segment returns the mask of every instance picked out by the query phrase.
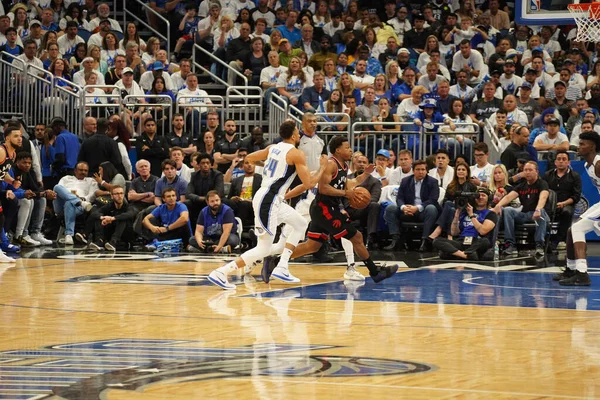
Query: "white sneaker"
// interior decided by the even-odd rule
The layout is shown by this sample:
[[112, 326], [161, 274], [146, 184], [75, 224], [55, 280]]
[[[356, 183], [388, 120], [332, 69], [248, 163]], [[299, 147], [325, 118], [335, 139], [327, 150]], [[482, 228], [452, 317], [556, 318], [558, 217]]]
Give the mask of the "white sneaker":
[[208, 275], [208, 280], [212, 283], [222, 288], [222, 289], [231, 290], [235, 290], [236, 286], [228, 281], [227, 276], [226, 274], [218, 270], [214, 270]]
[[355, 265], [353, 264], [349, 266], [348, 267], [344, 274], [344, 280], [355, 281], [365, 281], [365, 277], [359, 272], [356, 269]]
[[41, 245], [41, 243], [40, 242], [35, 240], [29, 235], [25, 236], [24, 235], [23, 239], [28, 246], [32, 246], [36, 247]]
[[565, 250], [566, 248], [566, 243], [564, 241], [560, 241], [562, 242], [559, 242], [556, 248], [556, 250]]
[[40, 245], [44, 246], [48, 245], [52, 245], [54, 243], [50, 240], [49, 240], [42, 235], [44, 234], [39, 233], [35, 233], [30, 237], [34, 240], [40, 243]]
[[271, 275], [271, 277], [273, 277], [283, 282], [288, 283], [300, 283], [300, 279], [294, 276], [289, 272], [288, 268], [277, 266], [273, 271]]
[[74, 244], [73, 237], [72, 235], [64, 235], [66, 236], [62, 239], [62, 243], [64, 243], [66, 245], [72, 245]]
[[16, 263], [16, 260], [8, 256], [4, 253], [1, 250], [0, 253], [0, 263]]

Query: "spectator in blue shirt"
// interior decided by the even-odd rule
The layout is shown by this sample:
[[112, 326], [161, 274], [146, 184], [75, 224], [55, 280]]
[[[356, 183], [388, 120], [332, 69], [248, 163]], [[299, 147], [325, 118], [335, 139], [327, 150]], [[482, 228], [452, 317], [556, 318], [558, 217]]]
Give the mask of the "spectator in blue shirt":
[[146, 247], [149, 249], [156, 248], [156, 242], [161, 241], [178, 239], [182, 239], [185, 247], [191, 235], [191, 228], [189, 224], [189, 212], [187, 208], [183, 203], [177, 202], [177, 194], [174, 188], [168, 187], [163, 190], [161, 196], [163, 203], [146, 216], [143, 221], [143, 226], [150, 231], [153, 241]]
[[228, 253], [240, 243], [240, 238], [237, 232], [237, 222], [235, 218], [233, 210], [228, 206], [222, 203], [219, 194], [213, 190], [207, 193], [207, 200], [208, 206], [204, 207], [198, 216], [196, 228], [194, 236], [190, 240], [190, 244], [187, 250], [194, 251], [219, 252]]
[[51, 121], [50, 126], [56, 136], [56, 139], [54, 144], [55, 152], [55, 160], [53, 164], [53, 168], [54, 174], [60, 177], [67, 175], [72, 175], [75, 167], [77, 163], [77, 159], [80, 148], [80, 143], [78, 137], [66, 129], [66, 122], [60, 117], [56, 117]]
[[279, 26], [277, 29], [281, 32], [282, 38], [287, 39], [291, 43], [295, 43], [300, 40], [302, 40], [301, 30], [295, 26], [298, 16], [298, 12], [295, 10], [290, 10], [288, 13], [285, 25]]
[[[22, 55], [24, 51], [22, 47], [17, 44], [18, 37], [17, 30], [12, 27], [8, 27], [4, 33], [7, 40], [6, 43], [0, 46], [0, 52], [5, 52], [15, 57]], [[12, 63], [12, 58], [11, 58], [3, 54], [2, 59], [8, 63]]]
[[177, 201], [184, 202], [186, 198], [185, 195], [188, 183], [187, 181], [177, 175], [177, 166], [175, 161], [169, 159], [162, 161], [161, 168], [164, 176], [156, 182], [155, 191], [155, 200], [154, 198], [155, 205], [159, 206], [163, 203], [161, 195], [166, 188], [173, 188], [176, 192], [176, 197]]

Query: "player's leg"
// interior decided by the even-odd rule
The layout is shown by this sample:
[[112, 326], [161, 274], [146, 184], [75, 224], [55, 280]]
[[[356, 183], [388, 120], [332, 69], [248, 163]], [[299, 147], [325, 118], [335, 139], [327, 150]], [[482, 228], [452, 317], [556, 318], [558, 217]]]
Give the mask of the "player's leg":
[[[587, 286], [591, 285], [591, 280], [587, 272], [586, 245], [585, 238], [585, 234], [594, 230], [599, 230], [595, 226], [597, 221], [590, 219], [595, 217], [600, 213], [600, 209], [595, 206], [583, 215], [580, 220], [573, 224], [569, 230], [567, 238], [567, 269], [563, 272], [563, 276], [559, 283], [564, 286]], [[560, 278], [558, 275], [552, 279]], [[588, 214], [589, 211], [595, 212]]]
[[364, 281], [365, 277], [357, 270], [356, 271], [354, 252], [354, 247], [351, 241], [343, 237], [341, 239], [341, 243], [344, 250], [347, 261], [347, 268], [344, 274], [344, 280], [359, 281]]
[[301, 281], [290, 273], [288, 264], [291, 257], [299, 242], [304, 238], [308, 223], [305, 218], [300, 215], [300, 213], [286, 204], [282, 204], [279, 209], [279, 213], [278, 220], [285, 223], [290, 229], [289, 235], [286, 239], [286, 243], [276, 267], [273, 271], [271, 275], [287, 283], [297, 283]]

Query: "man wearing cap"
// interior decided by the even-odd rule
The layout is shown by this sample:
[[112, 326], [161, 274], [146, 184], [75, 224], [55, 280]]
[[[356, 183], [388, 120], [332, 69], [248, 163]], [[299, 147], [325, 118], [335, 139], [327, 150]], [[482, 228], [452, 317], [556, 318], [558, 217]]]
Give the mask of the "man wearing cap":
[[573, 107], [573, 101], [582, 96], [579, 89], [574, 87], [570, 88], [575, 90], [575, 92], [579, 92], [579, 96], [573, 98], [572, 100], [566, 97], [569, 91], [565, 82], [560, 80], [555, 82], [553, 90], [548, 93], [547, 98], [552, 99], [555, 105], [557, 110], [560, 114], [564, 122], [569, 119], [570, 114]]
[[544, 97], [546, 91], [545, 87], [539, 85], [537, 81], [537, 72], [534, 68], [530, 68], [525, 71], [523, 78], [525, 83], [526, 81], [531, 87], [531, 92], [530, 96], [537, 101], [540, 97]]
[[424, 28], [425, 18], [422, 14], [418, 14], [413, 17], [413, 21], [414, 27], [410, 30], [405, 33], [403, 44], [409, 47], [414, 49], [416, 52], [421, 53], [424, 51], [427, 37], [430, 35], [430, 31]]
[[95, 73], [97, 76], [97, 85], [105, 85], [104, 76], [100, 73], [94, 69], [94, 59], [91, 57], [87, 57], [82, 60], [81, 64], [83, 68], [75, 73], [73, 76], [73, 82], [81, 87], [85, 87], [85, 74], [90, 73]]
[[110, 30], [117, 31], [123, 33], [122, 28], [119, 22], [114, 19], [110, 18], [110, 8], [108, 3], [101, 3], [97, 5], [97, 13], [98, 13], [97, 17], [92, 19], [89, 23], [89, 30], [93, 31], [100, 25], [102, 20], [108, 20], [110, 24]]
[[209, 4], [209, 11], [207, 17], [199, 21], [197, 28], [197, 32], [199, 40], [199, 44], [204, 48], [209, 49], [212, 51], [214, 42], [214, 33], [221, 25], [220, 21], [221, 19], [221, 4], [217, 1], [214, 2], [210, 1], [205, 1], [201, 4]]
[[[575, 101], [583, 96], [582, 89], [578, 85], [572, 78], [572, 72], [568, 67], [564, 66], [560, 69], [560, 73], [555, 76], [555, 84], [553, 89], [547, 91], [546, 98], [553, 99], [560, 98], [562, 102], [570, 102]], [[559, 82], [563, 85], [559, 86], [562, 88], [560, 96], [555, 95], [556, 83], [560, 83]]]
[[567, 54], [567, 58], [574, 62], [575, 67], [573, 71], [572, 69], [573, 74], [578, 73], [586, 80], [588, 73], [588, 67], [587, 63], [583, 61], [581, 51], [577, 48], [571, 48]]
[[54, 145], [56, 154], [55, 155], [55, 160], [53, 164], [53, 170], [59, 178], [68, 175], [72, 175], [77, 162], [78, 155], [80, 150], [80, 142], [76, 135], [66, 129], [66, 122], [60, 117], [56, 117], [51, 121], [50, 126], [56, 136], [56, 140]]
[[557, 118], [553, 117], [547, 121], [547, 131], [537, 136], [533, 144], [534, 148], [538, 151], [558, 151], [562, 150], [567, 151], [569, 148], [569, 140], [566, 135], [560, 132], [560, 122]]
[[88, 40], [88, 47], [94, 45], [98, 46], [99, 48], [103, 48], [102, 44], [103, 40], [107, 33], [111, 32], [111, 22], [107, 19], [102, 19], [100, 22], [98, 32], [90, 36]]
[[[418, 72], [415, 67], [414, 63], [411, 62], [410, 57], [410, 51], [406, 48], [400, 48], [397, 55], [398, 57], [397, 61], [400, 69], [404, 72], [406, 68], [413, 68], [414, 73]], [[415, 83], [417, 79], [414, 79]], [[415, 77], [416, 78], [416, 74]]]
[[155, 61], [152, 65], [152, 69], [143, 73], [139, 81], [139, 86], [146, 92], [151, 90], [153, 81], [158, 77], [162, 77], [164, 80], [166, 89], [174, 92], [178, 92], [177, 91], [174, 86], [171, 78], [168, 72], [164, 71], [164, 64], [160, 61]]
[[532, 91], [532, 85], [528, 82], [523, 82], [520, 87], [518, 92], [519, 94], [517, 97], [517, 108], [525, 113], [528, 119], [528, 125], [531, 125], [534, 117], [540, 115], [541, 111], [541, 106], [539, 101], [534, 99], [531, 97]]
[[[511, 94], [516, 94], [518, 89], [523, 83], [523, 79], [515, 74], [516, 68], [516, 63], [511, 59], [507, 59], [509, 60], [504, 61], [503, 69], [504, 73], [500, 76], [499, 81], [502, 87], [506, 93]], [[502, 42], [505, 42], [504, 38]]]
[[[121, 79], [115, 83], [116, 88], [113, 91], [113, 96], [120, 98], [124, 100], [125, 96], [130, 95], [139, 96], [143, 96], [144, 94], [143, 90], [140, 87], [137, 82], [134, 81], [134, 74], [132, 69], [126, 66], [123, 70]], [[135, 102], [144, 103], [147, 102], [142, 98], [139, 98], [133, 101]]]
[[[34, 40], [38, 47], [41, 45], [41, 41], [44, 33], [41, 28], [41, 23], [37, 20], [33, 20], [29, 22], [29, 35], [23, 38], [23, 44], [26, 40], [30, 39]], [[2, 35], [0, 33], [0, 39]], [[21, 40], [20, 37], [19, 40]], [[1, 38], [0, 41], [1, 43]]]
[[287, 16], [285, 25], [276, 28], [281, 32], [282, 38], [287, 39], [291, 43], [295, 43], [298, 41], [302, 40], [302, 33], [300, 29], [295, 26], [298, 16], [298, 12], [295, 10], [290, 10]]
[[301, 54], [302, 50], [298, 48], [292, 48], [289, 39], [284, 38], [279, 41], [279, 61], [280, 65], [284, 67], [288, 67], [290, 62], [291, 58], [299, 56]]
[[566, 82], [564, 77], [559, 76], [554, 80], [563, 80], [567, 84], [567, 88], [573, 86], [579, 88], [582, 92], [586, 90], [586, 83], [585, 79], [583, 75], [577, 72], [577, 66], [575, 62], [568, 58], [563, 61], [563, 69], [566, 68], [569, 72], [569, 78]]
[[390, 158], [390, 152], [385, 149], [380, 149], [377, 153], [375, 157], [375, 171], [371, 172], [371, 177], [372, 177], [383, 183], [384, 182], [388, 183], [393, 170], [387, 166]]
[[455, 72], [465, 69], [469, 75], [469, 82], [472, 84], [477, 84], [483, 78], [480, 73], [485, 64], [484, 63], [482, 55], [477, 51], [472, 51], [470, 41], [466, 39], [460, 42], [460, 51], [456, 53], [453, 57], [452, 70]]

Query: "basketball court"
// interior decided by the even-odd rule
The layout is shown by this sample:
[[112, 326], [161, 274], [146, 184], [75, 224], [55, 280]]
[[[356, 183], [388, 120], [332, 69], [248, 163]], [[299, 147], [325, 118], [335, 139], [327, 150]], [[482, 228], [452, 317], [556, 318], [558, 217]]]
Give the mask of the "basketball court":
[[[593, 286], [584, 288], [564, 288], [550, 278], [564, 260], [554, 259], [537, 265], [527, 254], [499, 263], [454, 263], [441, 261], [431, 253], [374, 253], [375, 260], [399, 260], [401, 267], [397, 275], [377, 285], [368, 278], [365, 284], [342, 281], [344, 254], [336, 254], [334, 265], [292, 264], [291, 271], [303, 281], [299, 285], [262, 284], [258, 267], [251, 276], [233, 278], [238, 290], [225, 292], [206, 281], [208, 273], [227, 259], [181, 254], [159, 256], [151, 253], [91, 254], [79, 249], [26, 250], [14, 267], [0, 266], [0, 312], [2, 323], [0, 346], [0, 399], [141, 399], [242, 398], [279, 399], [288, 398], [527, 399], [588, 399], [600, 397], [600, 341], [600, 257], [590, 257]], [[600, 255], [600, 245], [591, 246]]]

